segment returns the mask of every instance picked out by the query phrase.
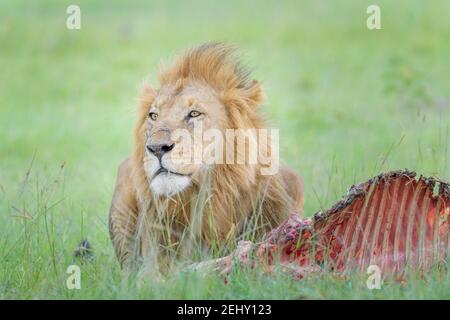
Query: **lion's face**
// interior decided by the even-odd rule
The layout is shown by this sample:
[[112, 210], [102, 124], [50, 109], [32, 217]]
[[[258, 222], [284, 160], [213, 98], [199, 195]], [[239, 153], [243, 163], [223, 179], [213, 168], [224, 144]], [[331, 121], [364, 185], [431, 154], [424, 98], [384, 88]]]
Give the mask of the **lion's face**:
[[144, 167], [152, 193], [158, 196], [171, 196], [188, 188], [211, 164], [205, 163], [204, 159], [197, 160], [196, 150], [203, 150], [206, 142], [201, 137], [204, 131], [211, 129], [225, 130], [226, 125], [226, 112], [225, 108], [212, 89], [208, 86], [193, 82], [180, 89], [173, 85], [163, 86], [157, 93], [148, 110], [148, 114], [144, 124], [144, 146], [145, 150], [144, 157]]

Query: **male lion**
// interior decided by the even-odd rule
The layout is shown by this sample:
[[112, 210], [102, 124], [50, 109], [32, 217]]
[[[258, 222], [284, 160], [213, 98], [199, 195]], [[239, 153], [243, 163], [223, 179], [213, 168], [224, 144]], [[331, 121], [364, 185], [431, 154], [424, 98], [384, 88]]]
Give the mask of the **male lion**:
[[[154, 89], [145, 83], [139, 98], [139, 111], [134, 133], [134, 151], [120, 166], [109, 215], [110, 235], [121, 266], [126, 269], [138, 261], [150, 264], [173, 258], [169, 253], [174, 253], [178, 256], [190, 254], [182, 244], [190, 243], [191, 249], [195, 241], [202, 248], [229, 248], [238, 238], [256, 236], [276, 226], [293, 212], [301, 212], [303, 204], [303, 184], [301, 178], [291, 169], [282, 166], [276, 173], [269, 175], [262, 174], [262, 163], [250, 163], [247, 158], [243, 163], [207, 163], [203, 161], [193, 161], [186, 141], [173, 135], [179, 128], [194, 135], [195, 127], [201, 127], [202, 132], [213, 128], [225, 134], [226, 129], [262, 129], [267, 128], [259, 109], [263, 96], [262, 89], [258, 81], [249, 81], [248, 74], [234, 57], [234, 49], [226, 44], [215, 43], [198, 46], [184, 53], [174, 65], [160, 72], [160, 89]], [[238, 155], [240, 151], [235, 138], [225, 143], [227, 147], [231, 144], [236, 148], [223, 148], [223, 155]], [[181, 164], [173, 159], [174, 154], [182, 157], [187, 155], [188, 160]], [[207, 142], [194, 140], [194, 147], [205, 147]], [[270, 141], [262, 141], [267, 150], [274, 152]], [[244, 146], [248, 147], [251, 140], [245, 140]], [[250, 152], [247, 147], [243, 153]]]

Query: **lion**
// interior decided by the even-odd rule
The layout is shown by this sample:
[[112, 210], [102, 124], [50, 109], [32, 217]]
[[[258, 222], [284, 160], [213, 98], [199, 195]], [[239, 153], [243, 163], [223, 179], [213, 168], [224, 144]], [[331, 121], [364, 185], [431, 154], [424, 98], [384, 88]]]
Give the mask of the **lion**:
[[[266, 129], [267, 125], [261, 110], [264, 94], [260, 82], [249, 79], [249, 74], [236, 57], [236, 47], [221, 43], [208, 43], [186, 50], [173, 65], [160, 69], [158, 90], [145, 82], [138, 97], [139, 104], [136, 124], [134, 130], [134, 147], [130, 156], [123, 161], [119, 167], [109, 217], [110, 234], [117, 257], [122, 268], [129, 268], [137, 263], [161, 264], [163, 260], [183, 256], [190, 258], [194, 257], [183, 243], [191, 243], [190, 247], [201, 248], [200, 252], [215, 250], [228, 250], [239, 240], [246, 237], [258, 237], [279, 224], [294, 212], [301, 214], [303, 207], [303, 181], [295, 171], [283, 165], [274, 174], [262, 174], [262, 163], [250, 163], [246, 157], [243, 163], [206, 163], [202, 161], [174, 162], [174, 154], [192, 160], [192, 155], [184, 157], [189, 146], [179, 137], [174, 137], [174, 132], [179, 129], [194, 135], [195, 127], [201, 125], [202, 133], [211, 128], [223, 133], [230, 129]], [[241, 151], [227, 148], [222, 155], [237, 155]], [[273, 148], [270, 138], [263, 147], [273, 153]], [[205, 141], [196, 141], [193, 146], [205, 147]], [[231, 139], [226, 145], [236, 147], [236, 139]], [[249, 147], [250, 140], [245, 140], [244, 147]], [[246, 148], [243, 155], [250, 151]]]

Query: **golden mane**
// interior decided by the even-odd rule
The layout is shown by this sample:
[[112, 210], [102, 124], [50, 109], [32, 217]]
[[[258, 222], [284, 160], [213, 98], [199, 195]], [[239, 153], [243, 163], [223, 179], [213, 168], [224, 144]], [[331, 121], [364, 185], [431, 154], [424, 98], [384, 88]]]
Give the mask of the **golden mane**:
[[177, 61], [173, 66], [161, 70], [159, 78], [161, 85], [165, 85], [171, 83], [175, 83], [181, 79], [185, 79], [203, 82], [219, 90], [228, 90], [236, 88], [243, 88], [249, 86], [249, 73], [235, 57], [236, 47], [221, 43], [208, 43], [186, 51]]

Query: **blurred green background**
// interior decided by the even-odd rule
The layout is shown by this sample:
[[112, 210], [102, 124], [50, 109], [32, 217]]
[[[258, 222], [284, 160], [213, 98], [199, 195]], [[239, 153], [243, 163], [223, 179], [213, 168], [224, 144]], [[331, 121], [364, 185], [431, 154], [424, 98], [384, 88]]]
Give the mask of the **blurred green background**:
[[[241, 48], [242, 58], [252, 68], [254, 78], [262, 80], [267, 94], [265, 109], [272, 127], [280, 129], [281, 154], [283, 161], [299, 171], [305, 180], [306, 192], [305, 214], [309, 215], [334, 203], [353, 184], [366, 180], [382, 171], [406, 168], [449, 181], [450, 113], [450, 1], [371, 1], [188, 1], [9, 1], [1, 0], [0, 8], [0, 298], [126, 297], [237, 298], [291, 298], [301, 291], [310, 297], [371, 297], [375, 294], [364, 288], [348, 290], [347, 284], [325, 280], [299, 286], [285, 279], [264, 280], [257, 286], [247, 286], [244, 278], [224, 288], [219, 279], [194, 280], [195, 286], [185, 278], [151, 285], [149, 291], [120, 285], [118, 269], [108, 236], [107, 217], [118, 163], [131, 151], [137, 89], [147, 77], [157, 86], [156, 75], [161, 61], [169, 62], [179, 52], [187, 47], [208, 41], [224, 41], [236, 44]], [[89, 238], [96, 251], [96, 262], [84, 267], [90, 280], [89, 289], [73, 292], [65, 290], [65, 269], [72, 259], [72, 251], [82, 238]], [[394, 287], [377, 294], [383, 297], [420, 297], [428, 294], [440, 296], [439, 288], [427, 285], [422, 292]], [[66, 29], [66, 7], [75, 3], [81, 7], [81, 30]], [[381, 30], [367, 30], [367, 8], [372, 3], [381, 7]]]

